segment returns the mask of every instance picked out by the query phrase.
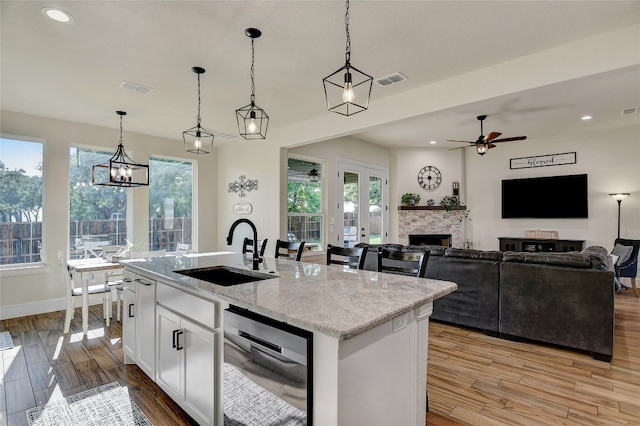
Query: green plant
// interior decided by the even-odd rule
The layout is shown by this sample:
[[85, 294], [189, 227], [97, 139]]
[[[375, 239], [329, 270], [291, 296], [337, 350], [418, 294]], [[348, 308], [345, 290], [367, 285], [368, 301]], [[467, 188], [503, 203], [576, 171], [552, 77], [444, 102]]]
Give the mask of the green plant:
[[420, 201], [421, 197], [419, 194], [415, 193], [404, 193], [401, 197], [401, 203], [404, 205], [414, 205], [418, 203]]
[[[450, 196], [446, 196], [440, 201], [440, 205], [444, 207], [447, 212], [449, 212], [455, 207], [464, 206], [464, 203], [461, 202], [458, 197]], [[465, 209], [462, 214], [460, 222], [465, 219], [471, 221], [469, 215], [471, 210]]]

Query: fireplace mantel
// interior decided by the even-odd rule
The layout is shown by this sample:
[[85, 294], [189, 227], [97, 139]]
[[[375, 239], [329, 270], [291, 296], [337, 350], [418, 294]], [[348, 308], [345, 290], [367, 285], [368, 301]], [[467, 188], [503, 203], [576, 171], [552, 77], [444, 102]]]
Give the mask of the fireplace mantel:
[[[448, 210], [443, 206], [398, 206], [398, 210]], [[466, 206], [453, 206], [449, 208], [448, 209], [449, 210], [466, 210]]]

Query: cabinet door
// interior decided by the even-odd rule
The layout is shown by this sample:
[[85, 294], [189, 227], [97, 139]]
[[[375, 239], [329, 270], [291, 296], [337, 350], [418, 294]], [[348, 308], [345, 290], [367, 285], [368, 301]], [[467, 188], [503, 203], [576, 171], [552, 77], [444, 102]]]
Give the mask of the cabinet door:
[[146, 278], [140, 277], [136, 279], [137, 284], [136, 305], [137, 315], [136, 319], [137, 329], [137, 365], [151, 378], [155, 377], [155, 304], [156, 299], [155, 295], [156, 283]]
[[180, 338], [180, 345], [184, 347], [182, 363], [184, 376], [184, 409], [201, 425], [213, 425], [215, 418], [214, 414], [215, 404], [214, 396], [215, 392], [215, 339], [216, 333], [193, 323], [182, 317], [182, 328], [185, 333]]
[[156, 343], [157, 356], [156, 373], [156, 383], [175, 401], [179, 403], [182, 399], [181, 388], [181, 374], [180, 369], [181, 365], [180, 361], [182, 352], [176, 346], [176, 340], [180, 339], [180, 343], [184, 343], [184, 336], [179, 335], [181, 331], [180, 324], [180, 317], [158, 305], [156, 309], [157, 328]]
[[123, 303], [121, 315], [122, 315], [122, 340], [124, 355], [124, 360], [125, 364], [131, 364], [136, 363], [136, 320], [135, 315], [136, 307], [135, 302], [136, 294], [134, 290], [135, 288], [135, 283], [130, 282], [125, 284], [122, 294], [122, 303]]

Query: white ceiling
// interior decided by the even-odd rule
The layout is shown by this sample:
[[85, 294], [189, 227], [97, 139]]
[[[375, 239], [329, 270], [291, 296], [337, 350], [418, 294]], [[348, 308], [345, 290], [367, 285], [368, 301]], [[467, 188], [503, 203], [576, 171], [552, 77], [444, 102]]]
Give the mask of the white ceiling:
[[[208, 71], [202, 75], [202, 125], [220, 134], [237, 135], [235, 110], [249, 103], [250, 39], [243, 34], [246, 27], [258, 27], [264, 35], [255, 42], [256, 103], [271, 116], [270, 131], [327, 114], [321, 79], [345, 64], [344, 1], [0, 1], [1, 22], [1, 108], [5, 110], [113, 128], [119, 127], [115, 110], [126, 110], [125, 130], [179, 140], [182, 132], [196, 124], [196, 77], [191, 68], [199, 65]], [[386, 88], [374, 84], [370, 109], [375, 108], [377, 100], [500, 63], [640, 23], [640, 1], [355, 1], [349, 7], [353, 65], [377, 78], [399, 71], [409, 79]], [[599, 119], [597, 126], [625, 125], [619, 110], [640, 105], [640, 72], [633, 68], [486, 100], [400, 122], [372, 127], [353, 136], [386, 146], [428, 146], [429, 139], [449, 148], [444, 139], [475, 140], [481, 131], [475, 116], [486, 113], [485, 132], [500, 131], [504, 137], [524, 135], [532, 137], [581, 131], [579, 116], [588, 113]], [[55, 5], [72, 14], [76, 22], [64, 25], [47, 19], [40, 8]], [[118, 87], [124, 80], [152, 87], [152, 93], [143, 95]]]

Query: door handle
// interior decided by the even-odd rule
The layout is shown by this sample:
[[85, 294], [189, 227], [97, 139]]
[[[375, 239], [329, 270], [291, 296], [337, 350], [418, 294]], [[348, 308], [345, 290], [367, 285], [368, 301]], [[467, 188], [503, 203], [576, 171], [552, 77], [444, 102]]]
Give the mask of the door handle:
[[135, 316], [132, 312], [132, 306], [133, 308], [134, 304], [129, 304], [128, 307], [128, 316], [129, 318], [133, 318]]

